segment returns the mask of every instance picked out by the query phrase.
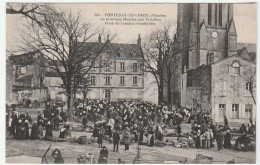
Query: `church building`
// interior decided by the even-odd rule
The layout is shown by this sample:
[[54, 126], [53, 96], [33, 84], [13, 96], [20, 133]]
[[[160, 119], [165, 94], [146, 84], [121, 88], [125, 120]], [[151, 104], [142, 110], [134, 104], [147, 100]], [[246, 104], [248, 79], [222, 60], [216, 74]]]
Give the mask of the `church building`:
[[196, 4], [178, 4], [177, 39], [183, 52], [177, 55], [179, 60], [179, 66], [175, 66], [174, 69], [179, 78], [174, 78], [174, 89], [175, 93], [173, 102], [177, 105], [199, 111], [210, 113], [215, 123], [223, 123], [225, 115], [230, 123], [239, 124], [248, 122], [251, 117], [255, 122], [256, 112], [256, 88], [255, 84], [256, 78], [256, 55], [255, 50], [248, 52], [246, 47], [238, 50], [238, 45], [237, 40], [237, 36], [233, 13], [233, 4], [210, 3]]

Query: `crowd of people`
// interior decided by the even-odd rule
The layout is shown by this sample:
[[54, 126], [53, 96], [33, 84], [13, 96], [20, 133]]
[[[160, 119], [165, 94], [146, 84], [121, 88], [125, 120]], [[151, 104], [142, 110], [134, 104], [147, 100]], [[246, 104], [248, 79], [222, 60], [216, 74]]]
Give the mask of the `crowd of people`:
[[[132, 142], [139, 142], [139, 144], [146, 144], [149, 146], [154, 146], [156, 141], [163, 141], [163, 128], [174, 125], [179, 126], [184, 118], [188, 117], [190, 112], [187, 110], [182, 110], [175, 107], [170, 109], [165, 105], [158, 105], [138, 100], [130, 100], [132, 101], [121, 100], [110, 102], [103, 100], [89, 100], [85, 103], [76, 102], [74, 106], [75, 106], [75, 116], [82, 120], [82, 127], [84, 131], [89, 120], [90, 120], [94, 123], [92, 127], [93, 129], [93, 137], [96, 137], [100, 148], [102, 145], [102, 139], [107, 135], [109, 139], [113, 137], [113, 141], [117, 144], [121, 141], [121, 143], [125, 144], [125, 150], [129, 150], [129, 144]], [[116, 136], [117, 138], [114, 137], [115, 132], [116, 133], [122, 134], [122, 139], [119, 139], [117, 134]]]
[[[29, 115], [27, 111], [24, 115], [24, 113], [19, 113], [14, 106], [11, 110], [6, 113], [6, 127], [7, 129], [15, 139], [25, 140], [32, 139], [30, 140], [40, 139], [52, 140], [53, 136], [52, 130], [60, 130], [60, 134], [59, 137], [62, 138], [71, 137], [71, 130], [70, 125], [66, 122], [67, 120], [67, 116], [63, 109], [58, 110], [58, 108], [47, 103], [45, 108], [42, 113], [40, 109], [37, 114], [37, 119], [33, 121], [31, 115]], [[61, 129], [60, 127], [60, 123], [62, 122], [64, 123]], [[45, 130], [45, 135], [43, 135], [43, 130]], [[30, 125], [31, 127], [31, 131], [29, 131]]]
[[[107, 139], [113, 142], [113, 152], [118, 152], [119, 148], [119, 144], [124, 144], [126, 152], [129, 148], [131, 143], [138, 143], [142, 145], [154, 146], [156, 142], [162, 142], [164, 138], [164, 134], [165, 128], [173, 126], [176, 132], [178, 142], [183, 135], [181, 127], [181, 124], [184, 120], [191, 124], [191, 132], [186, 135], [187, 141], [195, 144], [195, 148], [209, 148], [214, 147], [214, 141], [216, 141], [218, 150], [222, 150], [222, 146], [227, 149], [232, 149], [231, 140], [232, 138], [230, 129], [227, 118], [224, 119], [224, 125], [215, 125], [210, 115], [209, 114], [200, 112], [196, 114], [191, 114], [191, 110], [174, 107], [169, 107], [163, 104], [158, 105], [138, 100], [132, 100], [128, 101], [124, 100], [120, 100], [109, 102], [105, 100], [88, 100], [85, 102], [75, 101], [74, 108], [74, 115], [82, 124], [82, 131], [86, 131], [90, 129], [93, 133], [92, 138], [97, 140], [98, 146], [102, 150], [107, 150], [103, 145], [103, 140]], [[71, 138], [71, 126], [67, 122], [67, 114], [62, 108], [49, 103], [47, 103], [43, 111], [39, 110], [37, 113], [37, 118], [34, 122], [28, 113], [18, 113], [14, 107], [13, 109], [6, 114], [6, 125], [12, 136], [17, 139], [40, 139], [51, 140], [53, 137], [53, 130], [58, 130], [60, 133], [58, 137], [64, 139]], [[243, 123], [239, 131], [242, 136], [237, 140], [236, 145], [246, 143], [244, 140], [247, 134], [255, 134], [255, 127], [251, 119], [248, 124], [248, 129]], [[103, 156], [99, 161], [103, 162], [106, 156]], [[45, 130], [45, 135], [43, 135], [43, 130]], [[63, 123], [62, 127], [59, 123]], [[31, 132], [29, 130], [31, 124]]]

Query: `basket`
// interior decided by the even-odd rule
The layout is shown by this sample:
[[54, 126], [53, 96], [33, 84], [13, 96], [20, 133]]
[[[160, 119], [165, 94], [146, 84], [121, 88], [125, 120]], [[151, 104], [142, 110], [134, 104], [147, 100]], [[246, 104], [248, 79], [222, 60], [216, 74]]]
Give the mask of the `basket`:
[[78, 142], [79, 140], [79, 144], [86, 144], [87, 142], [87, 136], [80, 136]]

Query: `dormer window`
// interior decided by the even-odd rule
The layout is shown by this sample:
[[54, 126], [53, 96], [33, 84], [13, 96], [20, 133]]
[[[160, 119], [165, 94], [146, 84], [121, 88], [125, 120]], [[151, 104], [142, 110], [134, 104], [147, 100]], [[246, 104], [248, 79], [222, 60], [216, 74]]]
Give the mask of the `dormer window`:
[[241, 67], [240, 63], [236, 61], [232, 63], [234, 64], [231, 65], [231, 67], [229, 67], [229, 74], [232, 75], [239, 76], [237, 75], [242, 75], [243, 73], [243, 67]]
[[235, 74], [240, 75], [240, 64], [238, 62], [234, 62], [232, 65], [233, 69], [234, 67]]

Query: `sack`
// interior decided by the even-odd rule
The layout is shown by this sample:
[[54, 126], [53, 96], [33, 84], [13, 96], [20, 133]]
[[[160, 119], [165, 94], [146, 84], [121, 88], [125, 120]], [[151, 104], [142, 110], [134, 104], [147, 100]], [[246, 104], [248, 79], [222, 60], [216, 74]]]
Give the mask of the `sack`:
[[86, 144], [87, 142], [87, 136], [80, 136], [78, 142], [79, 140], [79, 144]]

